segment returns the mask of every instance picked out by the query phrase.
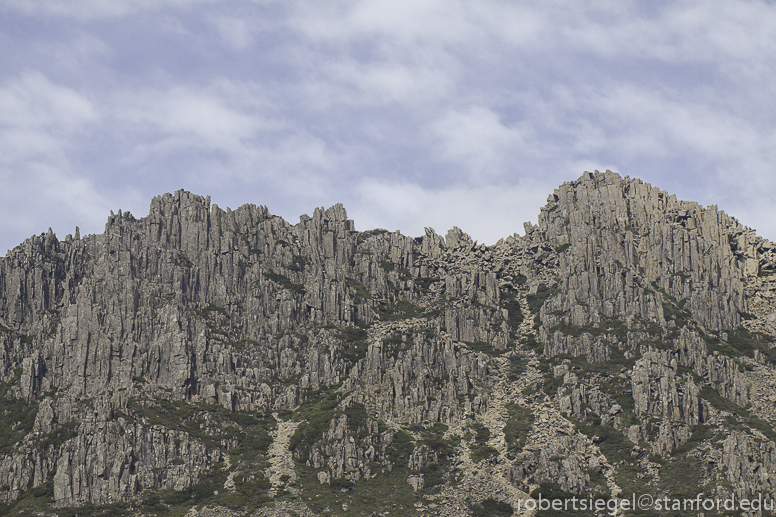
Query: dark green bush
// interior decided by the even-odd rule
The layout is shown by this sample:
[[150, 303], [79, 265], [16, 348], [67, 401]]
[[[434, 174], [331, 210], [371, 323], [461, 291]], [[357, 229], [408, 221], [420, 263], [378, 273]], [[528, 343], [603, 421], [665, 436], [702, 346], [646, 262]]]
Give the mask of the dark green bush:
[[513, 514], [513, 508], [508, 504], [504, 502], [498, 501], [492, 498], [488, 498], [478, 503], [480, 504], [469, 506], [473, 517], [511, 517]]
[[539, 284], [536, 294], [529, 294], [527, 297], [527, 301], [531, 313], [538, 314], [545, 301], [558, 293], [559, 291], [556, 283], [548, 287], [543, 284]]

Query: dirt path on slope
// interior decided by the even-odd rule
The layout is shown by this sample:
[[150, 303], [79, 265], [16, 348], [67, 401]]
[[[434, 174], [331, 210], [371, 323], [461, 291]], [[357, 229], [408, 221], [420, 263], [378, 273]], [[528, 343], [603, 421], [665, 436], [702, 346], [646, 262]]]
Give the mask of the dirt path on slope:
[[273, 441], [268, 450], [270, 466], [267, 473], [271, 484], [270, 494], [275, 497], [280, 489], [286, 488], [295, 481], [296, 477], [293, 458], [289, 449], [290, 438], [294, 433], [299, 423], [291, 421], [283, 421], [278, 419], [277, 413], [273, 413], [273, 417], [277, 420], [277, 425], [271, 434]]

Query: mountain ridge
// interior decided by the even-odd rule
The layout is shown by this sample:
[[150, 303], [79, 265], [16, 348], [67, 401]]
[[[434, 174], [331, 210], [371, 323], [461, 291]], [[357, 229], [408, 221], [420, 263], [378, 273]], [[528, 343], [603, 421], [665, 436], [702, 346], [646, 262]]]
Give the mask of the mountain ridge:
[[[515, 512], [530, 493], [602, 496], [642, 492], [749, 496], [776, 493], [775, 409], [776, 265], [776, 246], [715, 207], [682, 201], [646, 183], [609, 172], [586, 173], [552, 192], [534, 225], [491, 246], [478, 244], [456, 227], [442, 237], [429, 228], [417, 239], [379, 229], [359, 233], [341, 205], [316, 210], [294, 226], [254, 204], [224, 211], [205, 198], [182, 191], [153, 198], [147, 217], [111, 213], [103, 234], [58, 238], [52, 232], [27, 239], [0, 260], [0, 339], [2, 343], [0, 458], [0, 495], [9, 514], [81, 507], [92, 515], [223, 511], [238, 515], [365, 515], [380, 511], [448, 515]], [[683, 477], [689, 468], [702, 472], [696, 480]]]

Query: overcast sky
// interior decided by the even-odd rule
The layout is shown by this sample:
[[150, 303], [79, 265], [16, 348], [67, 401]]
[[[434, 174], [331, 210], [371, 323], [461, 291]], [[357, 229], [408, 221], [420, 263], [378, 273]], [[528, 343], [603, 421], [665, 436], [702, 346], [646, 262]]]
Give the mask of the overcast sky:
[[183, 189], [211, 197], [213, 203], [233, 209], [245, 203], [262, 204], [293, 223], [316, 207], [342, 202], [359, 231], [380, 227], [417, 237], [427, 225], [442, 234], [455, 225], [487, 245], [523, 229], [523, 221], [535, 222], [539, 208], [557, 185], [577, 178], [586, 170], [611, 170], [644, 180], [684, 199], [714, 204], [771, 240], [776, 239], [776, 5], [760, 1], [583, 2], [458, 0], [290, 1], [124, 0], [2, 0], [0, 16], [0, 253], [51, 227], [61, 239], [80, 225], [82, 235], [102, 231], [111, 209], [146, 216], [152, 196]]

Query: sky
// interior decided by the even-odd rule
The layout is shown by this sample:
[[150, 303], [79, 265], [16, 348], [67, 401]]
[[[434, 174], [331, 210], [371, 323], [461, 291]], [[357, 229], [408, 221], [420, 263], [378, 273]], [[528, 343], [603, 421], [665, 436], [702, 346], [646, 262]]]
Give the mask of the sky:
[[767, 238], [776, 241], [776, 6], [773, 2], [720, 0], [631, 2], [627, 0], [584, 2], [476, 0], [311, 0], [4, 0], [0, 6], [0, 246], [0, 253], [51, 227], [60, 239], [80, 226], [81, 235], [102, 232], [111, 209], [145, 217], [152, 197], [182, 189], [206, 196], [225, 209], [253, 202], [294, 223], [317, 207], [343, 203], [359, 231], [382, 228], [416, 237], [430, 226], [443, 235], [455, 225], [486, 245], [523, 230], [555, 188], [587, 171], [608, 169], [641, 179], [685, 199], [718, 207]]

